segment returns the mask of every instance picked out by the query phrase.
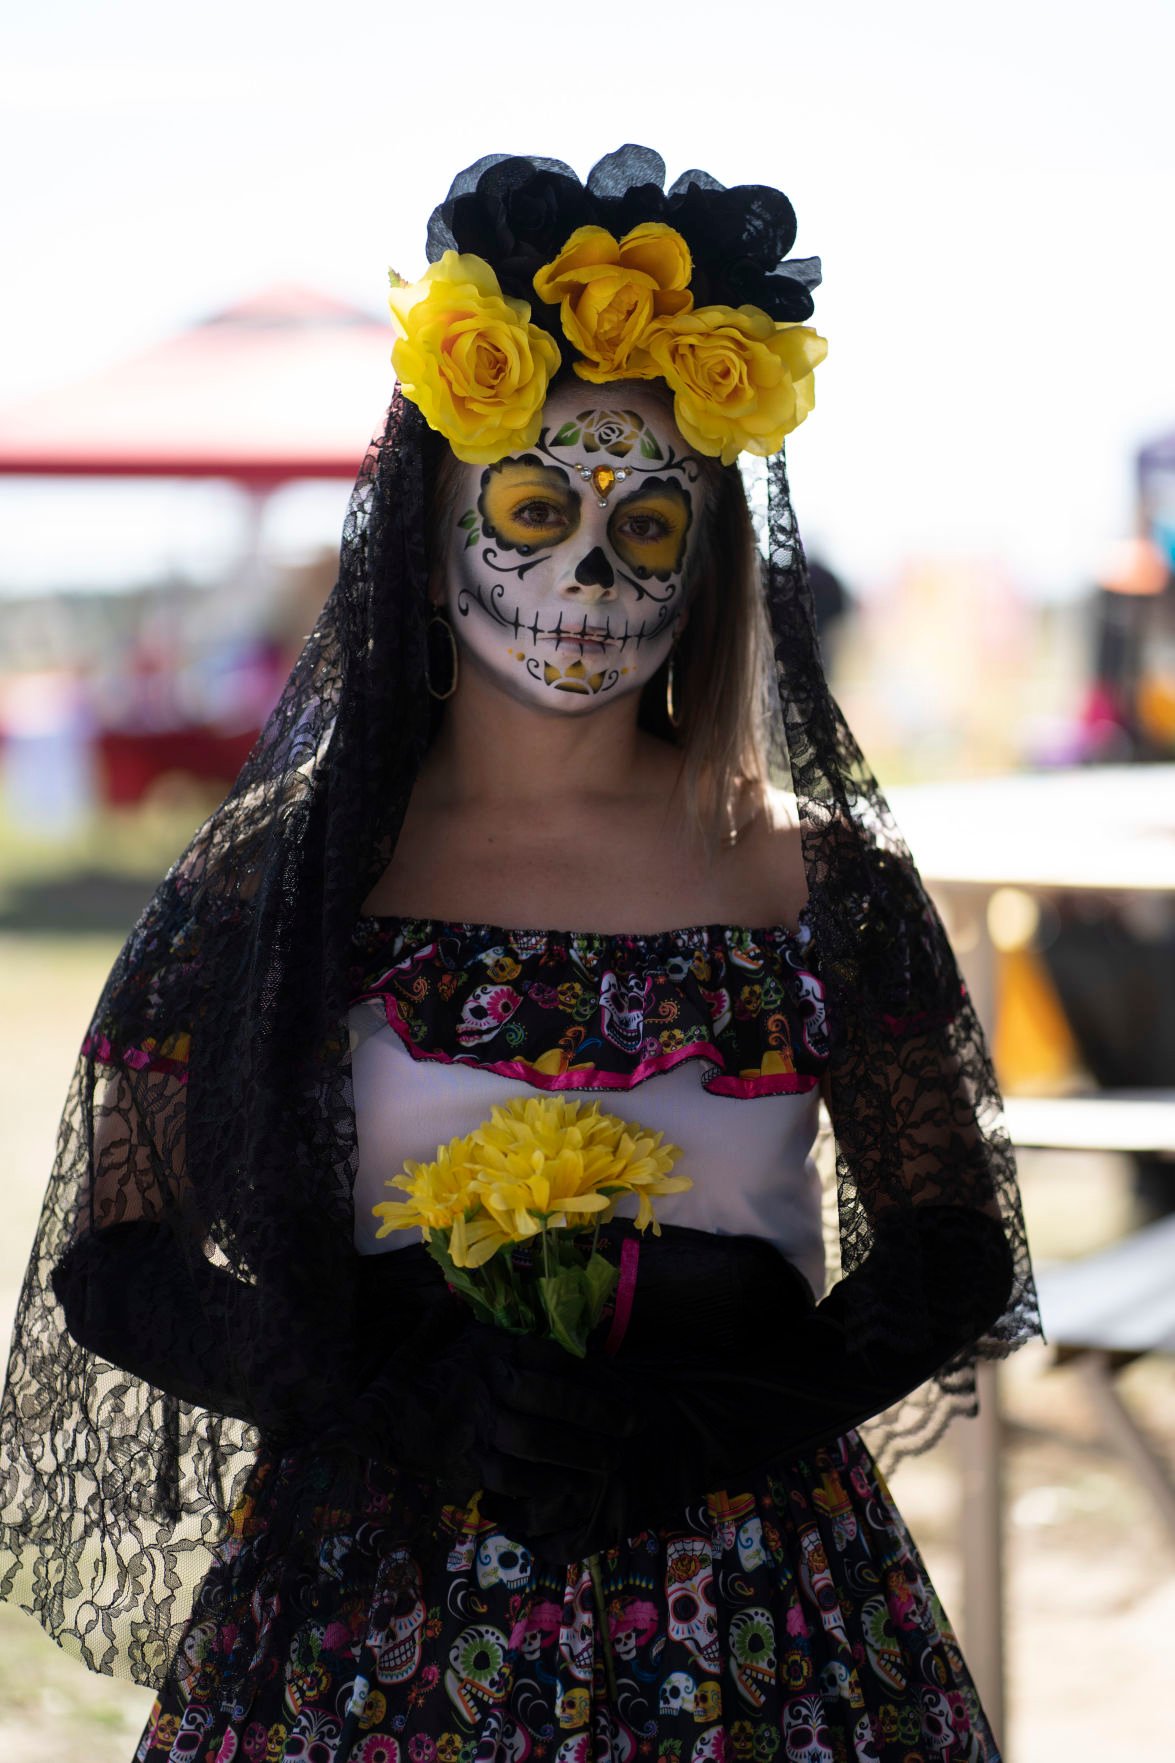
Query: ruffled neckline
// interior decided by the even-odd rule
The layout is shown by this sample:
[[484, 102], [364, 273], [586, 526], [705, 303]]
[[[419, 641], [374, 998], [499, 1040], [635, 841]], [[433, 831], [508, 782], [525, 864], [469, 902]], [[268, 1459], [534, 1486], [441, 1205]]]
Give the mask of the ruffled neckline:
[[823, 996], [806, 908], [797, 927], [685, 926], [644, 933], [535, 929], [383, 914], [363, 915], [356, 923], [350, 991], [352, 1004], [374, 1001], [413, 1059], [470, 1065], [549, 1090], [627, 1090], [690, 1059], [702, 1061], [701, 1082], [712, 1094], [742, 1097], [811, 1091], [827, 1063]]
[[799, 912], [796, 928], [780, 924], [753, 927], [714, 922], [642, 932], [510, 927], [486, 921], [466, 921], [396, 914], [360, 914], [356, 927], [375, 926], [402, 932], [405, 936], [450, 934], [464, 938], [482, 937], [513, 946], [545, 942], [549, 945], [574, 945], [612, 943], [655, 948], [662, 945], [704, 947], [715, 941], [733, 939], [769, 943], [788, 940], [804, 948], [812, 938], [808, 903]]

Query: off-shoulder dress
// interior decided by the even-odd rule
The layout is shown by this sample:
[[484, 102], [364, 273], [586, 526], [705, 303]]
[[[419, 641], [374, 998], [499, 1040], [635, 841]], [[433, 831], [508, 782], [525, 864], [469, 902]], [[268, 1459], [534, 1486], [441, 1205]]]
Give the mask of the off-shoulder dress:
[[[357, 1498], [340, 1507], [310, 1440], [262, 1456], [202, 1590], [184, 1646], [179, 1690], [156, 1703], [135, 1757], [145, 1763], [693, 1763], [991, 1763], [999, 1754], [943, 1611], [881, 1475], [852, 1428], [705, 1496], [591, 1559], [554, 1563], [497, 1524], [485, 1502], [449, 1505], [381, 1456], [366, 1462]], [[366, 916], [355, 926], [349, 1023], [359, 1159], [354, 1200], [357, 1257], [395, 1273], [398, 1238], [378, 1240], [372, 1211], [407, 1158], [425, 1159], [511, 1097], [557, 1092], [596, 1101], [677, 1143], [693, 1188], [659, 1203], [668, 1243], [727, 1236], [769, 1241], [819, 1296], [824, 1284], [820, 1184], [812, 1154], [827, 1050], [819, 958], [807, 924], [758, 930], [706, 925], [632, 937]], [[685, 1315], [673, 1352], [680, 1365], [707, 1348], [705, 1305]], [[638, 1266], [630, 1308], [638, 1324], [642, 1299]]]

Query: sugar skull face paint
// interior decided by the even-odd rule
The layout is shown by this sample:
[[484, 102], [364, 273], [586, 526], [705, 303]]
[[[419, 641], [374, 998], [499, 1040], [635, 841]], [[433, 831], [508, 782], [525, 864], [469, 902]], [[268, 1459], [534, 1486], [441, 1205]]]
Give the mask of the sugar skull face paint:
[[579, 525], [580, 499], [566, 470], [544, 464], [536, 454], [530, 453], [506, 459], [484, 470], [476, 508], [480, 519], [480, 536], [506, 550], [515, 550], [525, 557], [573, 537]]
[[653, 577], [666, 583], [681, 572], [692, 516], [692, 502], [684, 486], [673, 476], [652, 476], [618, 503], [609, 521], [609, 534], [616, 552], [642, 583]]
[[485, 468], [463, 464], [448, 537], [445, 602], [463, 661], [512, 695], [547, 711], [575, 714], [642, 687], [666, 658], [684, 620], [686, 576], [704, 505], [703, 464], [686, 447], [661, 399], [642, 386], [606, 389], [616, 400], [593, 402], [593, 387], [566, 386], [548, 400], [541, 434], [532, 448]]

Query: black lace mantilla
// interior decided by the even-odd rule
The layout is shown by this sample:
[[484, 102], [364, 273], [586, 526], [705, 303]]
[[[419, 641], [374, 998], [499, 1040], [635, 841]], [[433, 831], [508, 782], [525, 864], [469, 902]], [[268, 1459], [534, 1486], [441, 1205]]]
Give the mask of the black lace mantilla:
[[[358, 1327], [351, 1196], [357, 1159], [345, 1016], [353, 931], [362, 903], [389, 860], [434, 722], [426, 687], [426, 497], [443, 445], [398, 394], [360, 472], [345, 522], [338, 581], [242, 774], [157, 890], [119, 955], [96, 1008], [69, 1090], [51, 1179], [20, 1302], [0, 1420], [0, 1591], [38, 1616], [53, 1637], [96, 1669], [162, 1682], [218, 1537], [267, 1427], [316, 1438], [360, 1392], [340, 1387]], [[790, 776], [801, 816], [811, 921], [826, 998], [843, 1269], [870, 1271], [880, 1244], [894, 1277], [844, 1280], [843, 1323], [856, 1352], [895, 1341], [913, 1364], [942, 1336], [943, 1283], [923, 1220], [947, 1210], [957, 1223], [954, 1268], [970, 1264], [1001, 1313], [877, 1430], [903, 1449], [919, 1448], [973, 1401], [975, 1355], [1000, 1356], [1039, 1328], [1012, 1156], [988, 1051], [946, 937], [876, 782], [828, 690], [782, 453], [769, 464], [764, 589], [776, 655], [773, 742], [780, 776]], [[597, 165], [584, 190], [557, 161], [485, 160], [458, 179], [430, 228], [430, 248], [484, 249], [509, 282], [575, 220], [600, 216], [613, 226], [664, 215], [682, 228], [698, 258], [769, 310], [807, 317], [812, 274], [774, 275], [793, 235], [791, 207], [773, 193], [723, 192], [694, 172], [663, 194], [657, 157], [629, 148]]]

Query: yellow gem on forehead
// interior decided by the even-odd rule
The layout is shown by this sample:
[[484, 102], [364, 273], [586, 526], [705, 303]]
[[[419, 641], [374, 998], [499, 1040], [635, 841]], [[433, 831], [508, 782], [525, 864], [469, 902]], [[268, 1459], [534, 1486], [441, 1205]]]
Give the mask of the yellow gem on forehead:
[[631, 468], [623, 466], [615, 468], [607, 465], [598, 465], [592, 468], [578, 463], [574, 468], [585, 482], [591, 484], [596, 494], [599, 506], [605, 507], [610, 493], [616, 483], [622, 481], [631, 475]]

